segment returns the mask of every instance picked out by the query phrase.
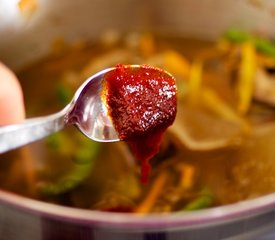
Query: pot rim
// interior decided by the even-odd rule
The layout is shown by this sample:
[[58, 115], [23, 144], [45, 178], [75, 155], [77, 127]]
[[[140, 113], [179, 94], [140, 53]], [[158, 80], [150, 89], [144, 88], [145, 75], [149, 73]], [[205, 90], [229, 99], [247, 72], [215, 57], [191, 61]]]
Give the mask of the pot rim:
[[67, 207], [32, 199], [2, 190], [0, 190], [0, 202], [4, 205], [20, 210], [29, 214], [56, 220], [75, 223], [82, 225], [108, 226], [108, 228], [129, 230], [148, 229], [161, 229], [165, 228], [174, 229], [178, 228], [185, 229], [189, 229], [200, 227], [204, 227], [229, 223], [238, 220], [242, 220], [260, 215], [268, 212], [272, 209], [275, 209], [275, 193], [273, 193], [260, 197], [223, 206], [189, 212], [179, 213], [163, 213], [143, 215], [128, 213], [113, 213]]

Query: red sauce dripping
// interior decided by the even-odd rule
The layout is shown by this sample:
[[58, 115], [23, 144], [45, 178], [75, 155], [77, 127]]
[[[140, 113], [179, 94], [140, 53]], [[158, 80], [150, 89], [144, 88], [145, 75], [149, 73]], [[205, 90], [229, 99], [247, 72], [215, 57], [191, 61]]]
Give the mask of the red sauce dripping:
[[135, 68], [125, 65], [117, 65], [114, 70], [105, 75], [106, 87], [106, 101], [113, 124], [118, 133], [120, 139], [126, 141], [130, 146], [135, 156], [141, 163], [141, 181], [146, 184], [151, 169], [149, 161], [159, 150], [160, 145], [164, 132], [173, 122], [175, 118], [177, 110], [177, 105], [175, 79], [163, 70], [145, 65], [143, 65], [139, 68]]

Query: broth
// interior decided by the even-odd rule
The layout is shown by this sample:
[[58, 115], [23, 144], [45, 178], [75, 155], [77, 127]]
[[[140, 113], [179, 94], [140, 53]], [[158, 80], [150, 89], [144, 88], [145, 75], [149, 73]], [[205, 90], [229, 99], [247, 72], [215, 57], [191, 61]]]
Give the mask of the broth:
[[[83, 81], [96, 72], [119, 63], [126, 64], [150, 64], [164, 69], [170, 72], [176, 77], [179, 94], [178, 114], [175, 124], [168, 130], [162, 143], [160, 151], [152, 160], [153, 169], [148, 184], [144, 185], [140, 182], [140, 169], [129, 148], [124, 142], [105, 144], [95, 143], [85, 137], [75, 129], [71, 127], [43, 140], [2, 156], [13, 160], [1, 160], [1, 167], [8, 174], [1, 174], [0, 184], [2, 188], [37, 199], [63, 205], [96, 210], [140, 213], [186, 211], [227, 204], [262, 195], [274, 191], [275, 166], [274, 161], [275, 151], [272, 145], [275, 134], [275, 113], [271, 104], [263, 99], [248, 94], [244, 97], [238, 89], [247, 82], [242, 82], [243, 76], [257, 75], [257, 71], [273, 67], [274, 59], [257, 52], [250, 44], [232, 42], [221, 39], [217, 44], [191, 39], [145, 34], [127, 34], [116, 38], [107, 38], [91, 43], [83, 43], [73, 46], [61, 45], [58, 51], [18, 72], [24, 91], [28, 117], [51, 113], [61, 109], [70, 101], [74, 92]], [[253, 65], [257, 61], [257, 68]], [[250, 85], [244, 88], [249, 89]]]

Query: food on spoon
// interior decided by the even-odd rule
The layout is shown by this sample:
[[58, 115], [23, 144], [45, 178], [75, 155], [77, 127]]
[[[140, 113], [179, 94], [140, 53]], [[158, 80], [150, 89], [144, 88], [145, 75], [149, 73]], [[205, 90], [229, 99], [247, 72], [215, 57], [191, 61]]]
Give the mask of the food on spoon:
[[135, 67], [124, 65], [117, 65], [114, 71], [107, 73], [104, 79], [106, 82], [106, 103], [115, 128], [117, 131], [120, 139], [126, 141], [131, 147], [136, 157], [141, 163], [141, 178], [143, 183], [147, 182], [150, 169], [149, 160], [158, 152], [163, 135], [165, 131], [173, 122], [176, 116], [177, 105], [175, 79], [169, 74], [163, 70], [145, 65], [139, 67]]

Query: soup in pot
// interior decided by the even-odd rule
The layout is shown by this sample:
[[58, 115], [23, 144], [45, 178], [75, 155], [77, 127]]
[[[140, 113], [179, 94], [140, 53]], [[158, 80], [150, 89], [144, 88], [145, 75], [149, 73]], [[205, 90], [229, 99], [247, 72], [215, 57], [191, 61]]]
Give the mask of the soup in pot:
[[273, 145], [275, 138], [275, 87], [274, 83], [275, 61], [275, 47], [271, 41], [232, 29], [214, 43], [200, 40], [146, 33], [135, 33], [121, 34], [112, 31], [105, 34], [100, 40], [92, 42], [83, 42], [70, 46], [63, 42], [56, 43], [52, 53], [47, 57], [24, 68], [18, 74], [24, 92], [28, 117], [52, 113], [61, 109], [71, 100], [76, 89], [91, 75], [103, 69], [120, 64], [146, 64], [165, 69], [175, 77], [178, 91], [178, 113], [174, 123], [165, 134], [159, 151], [151, 161], [152, 170], [147, 185], [140, 182], [140, 165], [125, 142], [109, 143], [101, 143], [93, 142], [71, 127], [38, 142], [1, 156], [10, 160], [1, 161], [1, 168], [6, 170], [1, 175], [0, 187], [4, 189], [40, 200], [62, 205], [93, 210], [138, 213], [184, 212], [228, 204], [274, 192], [275, 180], [275, 149]]

